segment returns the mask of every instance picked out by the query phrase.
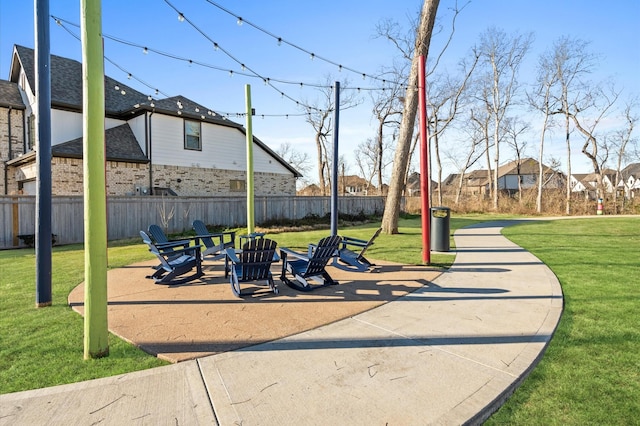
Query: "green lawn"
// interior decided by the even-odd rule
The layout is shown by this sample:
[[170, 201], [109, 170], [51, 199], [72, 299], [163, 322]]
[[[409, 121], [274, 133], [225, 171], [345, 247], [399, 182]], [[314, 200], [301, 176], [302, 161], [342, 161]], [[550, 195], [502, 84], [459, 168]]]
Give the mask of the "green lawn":
[[[537, 256], [551, 268], [561, 281], [565, 299], [565, 309], [557, 331], [543, 359], [522, 386], [487, 423], [492, 424], [637, 424], [640, 411], [640, 322], [640, 220], [636, 218], [595, 217], [591, 219], [574, 219], [534, 222], [506, 228], [505, 235]], [[66, 305], [67, 294], [84, 279], [82, 246], [54, 247], [53, 264], [53, 307], [35, 309], [34, 258], [33, 249], [0, 251], [0, 394], [101, 377], [158, 366], [164, 363], [113, 336], [110, 340], [110, 356], [99, 360], [83, 361], [83, 320]], [[421, 241], [420, 218], [401, 219], [399, 235], [381, 235], [369, 252], [371, 258], [417, 264], [421, 262]], [[146, 248], [136, 242], [109, 247], [109, 267], [117, 267], [150, 258]], [[329, 234], [327, 230], [268, 234], [281, 245], [299, 250]], [[379, 223], [340, 230], [350, 236], [369, 239]], [[451, 231], [475, 223], [498, 217], [471, 216], [451, 219]], [[434, 266], [447, 266], [453, 260], [451, 255], [435, 254], [431, 259]]]
[[505, 228], [503, 234], [535, 255], [553, 270], [561, 283], [565, 301], [564, 311], [558, 328], [541, 362], [505, 405], [486, 424], [593, 425], [617, 425], [638, 424], [640, 413], [640, 218], [603, 218], [589, 219], [570, 219], [535, 223]]

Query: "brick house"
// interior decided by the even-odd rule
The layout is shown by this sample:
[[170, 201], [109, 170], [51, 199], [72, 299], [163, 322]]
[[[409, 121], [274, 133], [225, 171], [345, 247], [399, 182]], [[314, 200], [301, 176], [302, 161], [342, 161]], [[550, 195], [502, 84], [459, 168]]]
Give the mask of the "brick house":
[[[155, 99], [105, 75], [105, 139], [107, 195], [172, 194], [190, 196], [237, 195], [246, 192], [246, 133], [244, 127], [183, 96]], [[8, 82], [0, 79], [0, 194], [35, 194], [36, 165], [35, 146], [35, 84], [34, 49], [14, 45]], [[82, 130], [82, 63], [51, 54], [51, 103], [52, 195], [78, 195], [83, 193]], [[296, 195], [296, 179], [302, 175], [255, 136], [253, 140], [255, 195]]]

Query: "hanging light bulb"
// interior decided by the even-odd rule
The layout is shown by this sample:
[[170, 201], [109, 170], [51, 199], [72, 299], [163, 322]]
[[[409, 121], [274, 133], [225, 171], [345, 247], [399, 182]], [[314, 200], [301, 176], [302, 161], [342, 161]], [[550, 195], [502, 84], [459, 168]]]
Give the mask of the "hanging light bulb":
[[246, 68], [244, 64], [241, 64], [241, 70], [244, 71], [245, 71]]
[[214, 44], [214, 50], [217, 51], [218, 51], [219, 47], [219, 46], [215, 41]]
[[313, 60], [315, 59], [315, 54], [313, 53], [310, 54], [310, 59]]
[[229, 73], [230, 77], [233, 77], [233, 70], [229, 70]]
[[126, 95], [126, 91], [123, 89], [123, 91], [122, 89], [120, 93], [123, 95]]
[[140, 107], [140, 104], [136, 104], [135, 103], [134, 108], [136, 108], [136, 109]]
[[201, 119], [204, 120], [205, 120], [205, 116], [203, 115], [201, 115]]
[[157, 89], [155, 89], [155, 95], [157, 96], [159, 94], [159, 90]]
[[184, 15], [181, 13], [179, 13], [178, 16], [178, 20], [181, 22], [183, 22], [185, 19]]
[[143, 53], [146, 54], [148, 54], [148, 48], [146, 47], [143, 48]]
[[151, 95], [148, 95], [147, 99], [150, 101], [152, 101], [152, 99], [153, 99]]
[[278, 46], [281, 46], [282, 42], [282, 38], [280, 37], [278, 37], [277, 42]]
[[119, 89], [121, 88], [117, 85], [113, 87], [115, 88], [114, 89], [117, 91], [121, 90]]
[[238, 26], [242, 26], [243, 22], [243, 21], [242, 17], [238, 17], [237, 20], [237, 24]]
[[342, 65], [339, 65], [339, 72], [341, 72], [343, 67]]
[[366, 79], [366, 75], [364, 72], [362, 75], [363, 80]]
[[177, 113], [178, 115], [182, 115], [182, 111], [178, 110]]
[[197, 106], [195, 109], [195, 112], [200, 112], [199, 108]]
[[132, 74], [130, 73], [129, 73], [127, 78], [130, 79], [132, 78]]
[[155, 103], [153, 102], [151, 102], [150, 105], [151, 108], [154, 108], [155, 107]]

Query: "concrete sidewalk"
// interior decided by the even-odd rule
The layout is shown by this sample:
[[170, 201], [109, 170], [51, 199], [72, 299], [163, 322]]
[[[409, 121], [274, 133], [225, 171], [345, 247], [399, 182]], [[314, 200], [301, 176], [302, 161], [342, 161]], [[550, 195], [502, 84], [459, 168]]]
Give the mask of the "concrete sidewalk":
[[97, 380], [0, 396], [0, 425], [73, 424], [132, 424], [309, 425], [344, 424], [367, 425], [452, 424], [479, 423], [494, 411], [537, 363], [552, 336], [562, 311], [562, 293], [557, 279], [549, 269], [536, 258], [500, 235], [500, 228], [511, 222], [492, 222], [459, 230], [455, 235], [457, 258], [451, 269], [415, 292], [362, 314], [286, 338], [241, 349], [159, 368]]

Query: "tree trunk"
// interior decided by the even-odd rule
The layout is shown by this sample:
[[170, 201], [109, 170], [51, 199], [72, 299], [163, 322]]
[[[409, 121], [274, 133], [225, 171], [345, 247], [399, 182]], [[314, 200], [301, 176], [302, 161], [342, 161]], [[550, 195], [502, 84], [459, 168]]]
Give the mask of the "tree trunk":
[[391, 234], [397, 234], [401, 200], [413, 131], [418, 101], [418, 94], [415, 89], [418, 85], [418, 62], [421, 56], [427, 57], [439, 0], [425, 0], [422, 9], [419, 27], [417, 31], [414, 53], [408, 84], [405, 97], [405, 102], [398, 142], [395, 153], [391, 179], [382, 222], [383, 233]]

